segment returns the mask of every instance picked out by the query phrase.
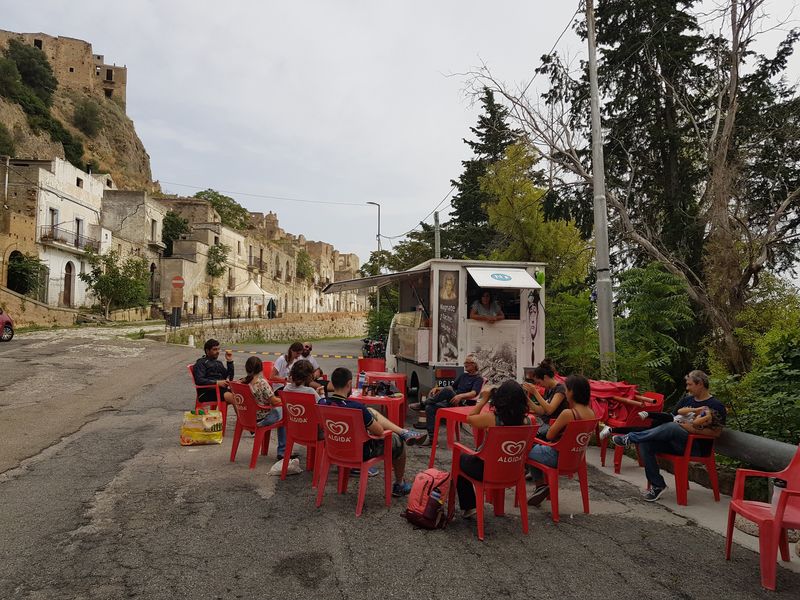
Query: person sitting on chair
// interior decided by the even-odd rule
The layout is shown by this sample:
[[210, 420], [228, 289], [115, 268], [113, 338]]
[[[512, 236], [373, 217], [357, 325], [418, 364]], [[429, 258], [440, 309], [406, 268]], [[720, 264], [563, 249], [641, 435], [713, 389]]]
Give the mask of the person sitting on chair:
[[[533, 412], [542, 419], [544, 423], [537, 433], [537, 437], [544, 439], [551, 420], [555, 421], [568, 406], [564, 385], [555, 379], [555, 366], [552, 359], [546, 358], [533, 370], [532, 376], [533, 384], [526, 382], [522, 384], [524, 389], [535, 401], [532, 406]], [[545, 390], [544, 397], [539, 393], [537, 386], [541, 386]]]
[[312, 379], [316, 380], [317, 379], [321, 378], [323, 373], [315, 357], [311, 353], [313, 347], [311, 342], [303, 342], [303, 349], [300, 358], [304, 359], [310, 362], [314, 369]]
[[[364, 424], [368, 433], [374, 436], [381, 436], [386, 429], [392, 431], [392, 447], [391, 451], [393, 469], [395, 473], [395, 481], [392, 488], [392, 496], [405, 496], [411, 491], [411, 485], [404, 480], [406, 457], [404, 440], [411, 445], [420, 441], [424, 441], [425, 434], [421, 434], [401, 428], [390, 421], [379, 412], [357, 401], [349, 399], [352, 389], [352, 373], [344, 367], [338, 367], [332, 372], [330, 381], [334, 391], [320, 400], [319, 404], [358, 409], [362, 411]], [[376, 440], [372, 439], [364, 444], [363, 459], [367, 460], [382, 455], [384, 450], [384, 440]]]
[[[486, 386], [481, 391], [479, 400], [467, 417], [467, 423], [475, 428], [484, 429], [494, 426], [509, 426], [530, 425], [530, 420], [527, 414], [529, 404], [526, 395], [519, 383], [509, 379], [498, 387]], [[459, 476], [456, 484], [459, 506], [462, 510], [464, 519], [472, 517], [476, 511], [477, 501], [473, 484], [465, 478]], [[477, 480], [483, 481], [484, 463], [482, 459], [472, 455], [462, 454], [459, 462], [461, 470], [469, 476]], [[494, 411], [481, 412], [488, 401], [492, 401]], [[477, 451], [481, 450], [480, 446]]]
[[[595, 419], [596, 416], [590, 405], [591, 390], [588, 379], [580, 375], [570, 375], [565, 382], [566, 401], [568, 410], [563, 410], [544, 436], [548, 442], [555, 442], [560, 438], [567, 424], [573, 421]], [[548, 445], [534, 444], [528, 456], [537, 462], [555, 468], [558, 464], [558, 451]], [[536, 488], [527, 503], [532, 506], [538, 506], [549, 494], [549, 486], [545, 484], [544, 472], [531, 466], [532, 477]]]
[[462, 406], [475, 404], [479, 393], [483, 385], [483, 378], [478, 371], [479, 367], [475, 356], [471, 354], [464, 359], [464, 372], [457, 377], [452, 386], [440, 387], [435, 387], [430, 391], [425, 405], [426, 421], [416, 424], [417, 428], [425, 428], [428, 433], [428, 439], [424, 445], [431, 445], [436, 422], [436, 414], [439, 409], [450, 406]]
[[[726, 410], [723, 404], [709, 393], [709, 379], [707, 374], [699, 370], [693, 370], [685, 378], [687, 393], [678, 404], [673, 412], [674, 415], [686, 415], [691, 412], [696, 414], [692, 423], [668, 422], [647, 430], [612, 436], [612, 441], [617, 445], [628, 447], [632, 444], [638, 444], [640, 455], [645, 466], [645, 474], [651, 488], [642, 493], [646, 501], [652, 502], [658, 499], [667, 488], [663, 477], [660, 473], [656, 457], [657, 453], [683, 454], [690, 434], [698, 434], [718, 438], [726, 423]], [[693, 444], [693, 450], [708, 456], [713, 447], [709, 440], [699, 440]]]
[[[220, 352], [220, 343], [214, 339], [208, 339], [204, 345], [204, 356], [198, 359], [193, 368], [193, 374], [196, 385], [216, 385], [219, 389], [219, 397], [230, 404], [233, 400], [233, 395], [229, 390], [228, 382], [234, 378], [234, 369], [233, 356], [231, 350], [226, 350], [225, 356], [226, 360], [226, 366], [218, 359]], [[218, 398], [215, 390], [209, 389], [198, 390], [198, 402], [216, 402]]]
[[290, 370], [293, 363], [301, 356], [303, 349], [303, 344], [300, 342], [294, 342], [289, 347], [286, 354], [280, 356], [273, 365], [272, 371], [270, 375], [270, 379], [288, 379]]

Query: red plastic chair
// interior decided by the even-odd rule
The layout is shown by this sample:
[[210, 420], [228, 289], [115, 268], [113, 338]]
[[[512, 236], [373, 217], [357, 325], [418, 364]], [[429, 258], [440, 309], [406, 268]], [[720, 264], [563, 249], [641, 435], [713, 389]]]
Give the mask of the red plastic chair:
[[[454, 443], [453, 450], [451, 472], [451, 486], [448, 504], [449, 515], [453, 513], [455, 502], [455, 486], [459, 475], [472, 483], [475, 489], [476, 499], [478, 538], [484, 541], [484, 497], [488, 494], [493, 500], [495, 515], [500, 516], [504, 513], [504, 490], [513, 486], [516, 490], [516, 499], [520, 509], [523, 533], [527, 535], [529, 528], [527, 511], [524, 469], [527, 454], [533, 442], [533, 438], [538, 427], [534, 425], [502, 426], [490, 427], [487, 431], [482, 449], [478, 452], [469, 449], [460, 443]], [[483, 481], [476, 480], [461, 471], [460, 461], [461, 455], [472, 455], [481, 458], [484, 463], [484, 472]]]
[[[317, 410], [325, 441], [320, 468], [320, 476], [317, 483], [318, 491], [316, 506], [321, 506], [331, 464], [339, 467], [338, 490], [340, 494], [346, 493], [347, 489], [350, 469], [360, 469], [358, 498], [356, 508], [356, 517], [361, 515], [365, 498], [369, 467], [382, 462], [384, 466], [385, 490], [385, 503], [387, 507], [391, 505], [392, 448], [391, 431], [385, 430], [382, 436], [370, 436], [366, 430], [361, 410], [357, 409], [322, 405], [317, 405]], [[384, 455], [363, 461], [363, 444], [372, 439], [384, 441]]]
[[[319, 421], [317, 410], [317, 396], [311, 393], [284, 391], [280, 392], [284, 413], [284, 419], [286, 431], [286, 445], [285, 456], [291, 456], [292, 450], [295, 444], [305, 445], [307, 449], [306, 470], [313, 470], [312, 487], [316, 487], [320, 473], [320, 466], [324, 445], [324, 441], [318, 437]], [[281, 472], [281, 480], [286, 479], [288, 463], [285, 459]]]
[[[673, 462], [677, 504], [685, 506], [688, 504], [688, 490], [689, 486], [688, 475], [688, 468], [690, 462], [703, 463], [706, 467], [713, 492], [715, 501], [720, 502], [720, 497], [715, 458], [714, 444], [715, 438], [703, 435], [689, 434], [683, 455], [675, 455], [663, 453], [658, 453], [656, 457]], [[711, 449], [709, 456], [692, 456], [691, 452], [694, 442], [700, 440], [711, 440]]]
[[566, 476], [571, 477], [577, 473], [580, 485], [584, 513], [589, 514], [588, 478], [585, 454], [586, 448], [600, 419], [570, 421], [563, 430], [561, 438], [556, 442], [550, 442], [535, 440], [537, 444], [549, 446], [558, 451], [558, 460], [557, 467], [551, 467], [537, 462], [529, 458], [525, 460], [527, 464], [535, 467], [544, 473], [548, 482], [553, 521], [557, 523], [560, 519], [558, 505], [558, 482], [559, 476]]
[[362, 372], [371, 371], [384, 372], [386, 368], [386, 363], [385, 359], [379, 358], [367, 358], [361, 357], [357, 359], [358, 367], [357, 375]]
[[[268, 453], [271, 431], [284, 425], [285, 417], [272, 425], [262, 426], [257, 425], [256, 415], [259, 408], [267, 408], [262, 405], [259, 405], [253, 397], [249, 385], [237, 382], [230, 382], [234, 398], [234, 408], [237, 415], [237, 419], [231, 452], [230, 461], [234, 462], [243, 430], [249, 431], [255, 434], [252, 453], [249, 468], [254, 469], [256, 465], [259, 452], [264, 455]], [[284, 460], [284, 465], [289, 461]]]
[[[227, 409], [228, 405], [222, 397], [220, 393], [219, 386], [215, 385], [197, 385], [194, 375], [194, 365], [190, 363], [187, 367], [194, 386], [196, 391], [196, 399], [195, 410], [201, 409], [206, 410], [212, 409], [221, 411], [223, 420], [222, 427], [223, 436], [225, 435], [227, 418]], [[200, 401], [199, 395], [199, 391], [206, 389], [214, 389], [217, 401]]]
[[[649, 418], [643, 421], [639, 418], [638, 413], [643, 410], [650, 412], [659, 412], [663, 411], [664, 399], [664, 395], [654, 392], [644, 392], [641, 396], [648, 399], [643, 406], [638, 409], [630, 405], [624, 420], [609, 417], [604, 423], [610, 427], [648, 427], [652, 426], [652, 422]], [[615, 446], [614, 453], [614, 473], [619, 474], [621, 470], [622, 459], [625, 448], [622, 446]], [[601, 461], [601, 465], [605, 467], [606, 450], [609, 442], [609, 438], [600, 440]], [[640, 458], [639, 465], [643, 466]]]
[[[759, 539], [761, 586], [772, 591], [776, 590], [777, 551], [780, 547], [781, 558], [785, 563], [791, 559], [787, 536], [787, 529], [800, 529], [800, 445], [798, 449], [789, 465], [783, 471], [771, 473], [747, 469], [737, 469], [732, 499], [729, 507], [725, 553], [725, 559], [730, 561], [735, 517], [736, 513], [757, 524], [759, 529]], [[774, 477], [787, 481], [787, 487], [781, 494], [776, 507], [766, 503], [744, 499], [745, 479], [749, 477]]]

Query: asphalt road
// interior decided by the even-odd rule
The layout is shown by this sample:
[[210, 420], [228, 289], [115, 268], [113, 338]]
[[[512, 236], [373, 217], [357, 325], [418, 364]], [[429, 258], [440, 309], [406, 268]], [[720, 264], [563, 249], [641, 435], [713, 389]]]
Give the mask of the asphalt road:
[[[800, 577], [779, 568], [777, 594], [761, 591], [757, 555], [738, 546], [730, 563], [723, 560], [723, 538], [695, 522], [639, 500], [637, 490], [607, 473], [590, 470], [592, 514], [582, 515], [576, 483], [564, 482], [562, 523], [552, 524], [547, 503], [530, 513], [530, 535], [523, 536], [517, 513], [510, 508], [506, 517], [487, 516], [487, 541], [477, 541], [474, 522], [456, 520], [444, 532], [415, 530], [399, 516], [406, 502], [394, 498], [390, 509], [383, 506], [381, 477], [370, 480], [364, 514], [355, 518], [355, 486], [345, 495], [337, 495], [331, 481], [322, 507], [316, 510], [308, 472], [282, 481], [266, 473], [274, 461], [275, 447], [249, 471], [250, 437], [244, 436], [235, 463], [229, 461], [232, 425], [221, 446], [185, 448], [177, 444], [182, 411], [194, 403], [185, 367], [198, 351], [151, 342], [83, 334], [80, 329], [53, 336], [23, 335], [0, 348], [0, 412], [4, 425], [0, 445], [0, 598], [44, 599], [147, 598], [353, 598], [654, 598], [799, 598]], [[360, 342], [316, 342], [315, 353], [356, 354]], [[428, 451], [411, 447], [408, 470], [412, 474], [426, 467]], [[437, 454], [440, 469], [449, 467], [444, 447]], [[323, 359], [326, 371], [347, 359]], [[246, 353], [236, 353], [237, 372], [241, 374]], [[272, 352], [272, 347], [250, 347], [247, 351]]]

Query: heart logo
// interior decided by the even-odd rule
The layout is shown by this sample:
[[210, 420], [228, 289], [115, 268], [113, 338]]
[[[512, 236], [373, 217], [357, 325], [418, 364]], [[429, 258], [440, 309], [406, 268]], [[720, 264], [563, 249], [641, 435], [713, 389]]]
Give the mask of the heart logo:
[[522, 452], [526, 445], [524, 441], [512, 442], [514, 441], [505, 441], [501, 446], [502, 451], [506, 454], [510, 456], [515, 456]]
[[288, 410], [291, 416], [296, 417], [300, 417], [305, 414], [305, 409], [303, 405], [298, 405], [288, 404]]
[[339, 422], [330, 420], [326, 420], [326, 427], [330, 433], [336, 436], [341, 436], [346, 434], [349, 430], [349, 425], [345, 422]]
[[580, 445], [581, 446], [587, 446], [589, 442], [591, 437], [591, 433], [580, 433], [576, 438], [576, 443]]

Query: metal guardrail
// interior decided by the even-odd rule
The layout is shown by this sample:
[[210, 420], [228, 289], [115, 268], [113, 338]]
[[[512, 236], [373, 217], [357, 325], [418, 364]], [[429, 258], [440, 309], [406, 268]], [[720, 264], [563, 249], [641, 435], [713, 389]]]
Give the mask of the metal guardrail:
[[715, 449], [716, 453], [741, 461], [756, 468], [771, 471], [779, 471], [787, 466], [797, 451], [797, 446], [763, 437], [725, 428], [715, 443]]
[[92, 249], [99, 252], [99, 241], [77, 233], [56, 227], [50, 226], [41, 226], [39, 238], [41, 242], [45, 242], [50, 241], [69, 245], [81, 250], [85, 250]]

